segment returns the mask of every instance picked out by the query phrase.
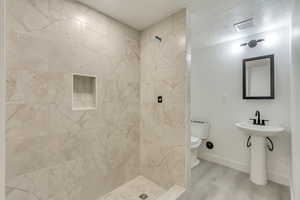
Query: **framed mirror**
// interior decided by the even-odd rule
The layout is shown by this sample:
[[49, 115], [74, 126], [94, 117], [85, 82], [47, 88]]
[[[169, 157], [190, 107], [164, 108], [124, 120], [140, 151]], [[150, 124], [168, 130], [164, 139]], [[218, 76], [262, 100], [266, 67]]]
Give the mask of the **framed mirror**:
[[268, 55], [264, 56], [245, 59], [243, 61], [243, 99], [275, 99], [275, 90], [274, 86], [275, 82], [274, 77], [274, 55]]

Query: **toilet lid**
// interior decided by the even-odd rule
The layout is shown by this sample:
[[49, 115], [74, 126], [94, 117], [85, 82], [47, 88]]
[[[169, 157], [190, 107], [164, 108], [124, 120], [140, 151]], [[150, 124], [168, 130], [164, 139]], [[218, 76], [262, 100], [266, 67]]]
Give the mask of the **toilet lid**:
[[199, 143], [200, 141], [201, 143], [201, 139], [197, 137], [191, 136], [191, 145], [194, 145]]

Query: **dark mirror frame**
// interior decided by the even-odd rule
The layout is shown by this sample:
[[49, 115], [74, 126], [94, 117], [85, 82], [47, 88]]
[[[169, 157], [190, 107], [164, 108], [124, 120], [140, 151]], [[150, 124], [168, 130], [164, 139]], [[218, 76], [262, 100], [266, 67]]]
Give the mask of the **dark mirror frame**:
[[[275, 99], [275, 79], [274, 60], [274, 55], [265, 55], [267, 56], [262, 56], [258, 57], [248, 58], [243, 60], [243, 99]], [[247, 70], [246, 71], [247, 64], [246, 66], [247, 62], [255, 60], [267, 59], [268, 57], [270, 60], [270, 89], [271, 95], [269, 96], [247, 96], [247, 80], [246, 76]]]

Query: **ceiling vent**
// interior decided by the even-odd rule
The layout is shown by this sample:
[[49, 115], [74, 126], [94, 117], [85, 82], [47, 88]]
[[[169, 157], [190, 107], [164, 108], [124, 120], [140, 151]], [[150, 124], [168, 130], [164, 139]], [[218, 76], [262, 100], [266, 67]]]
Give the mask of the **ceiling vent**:
[[254, 20], [253, 18], [249, 18], [240, 22], [236, 23], [233, 25], [235, 29], [239, 32], [243, 31], [247, 29], [252, 28], [255, 26]]

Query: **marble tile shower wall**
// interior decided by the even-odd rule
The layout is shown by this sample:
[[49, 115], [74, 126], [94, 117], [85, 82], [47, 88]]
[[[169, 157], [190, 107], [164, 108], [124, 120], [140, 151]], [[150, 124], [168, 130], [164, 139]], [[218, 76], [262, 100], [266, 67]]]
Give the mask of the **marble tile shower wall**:
[[[141, 173], [167, 189], [175, 184], [184, 186], [186, 178], [185, 167], [185, 143], [187, 128], [185, 125], [186, 109], [186, 78], [187, 70], [185, 46], [186, 34], [186, 13], [185, 10], [176, 14], [149, 28], [142, 33], [141, 40], [141, 129], [140, 134], [141, 142], [140, 146], [141, 150], [140, 154], [141, 160]], [[157, 96], [163, 96], [163, 103], [158, 105], [157, 100]], [[154, 39], [155, 34], [163, 39], [161, 42]]]
[[[8, 0], [8, 34], [8, 38], [7, 119], [6, 142], [6, 200], [94, 200], [138, 175], [139, 171], [140, 78], [140, 49], [139, 44], [140, 36], [138, 32], [72, 0]], [[98, 76], [98, 109], [88, 111], [72, 111], [72, 73], [80, 73]]]

